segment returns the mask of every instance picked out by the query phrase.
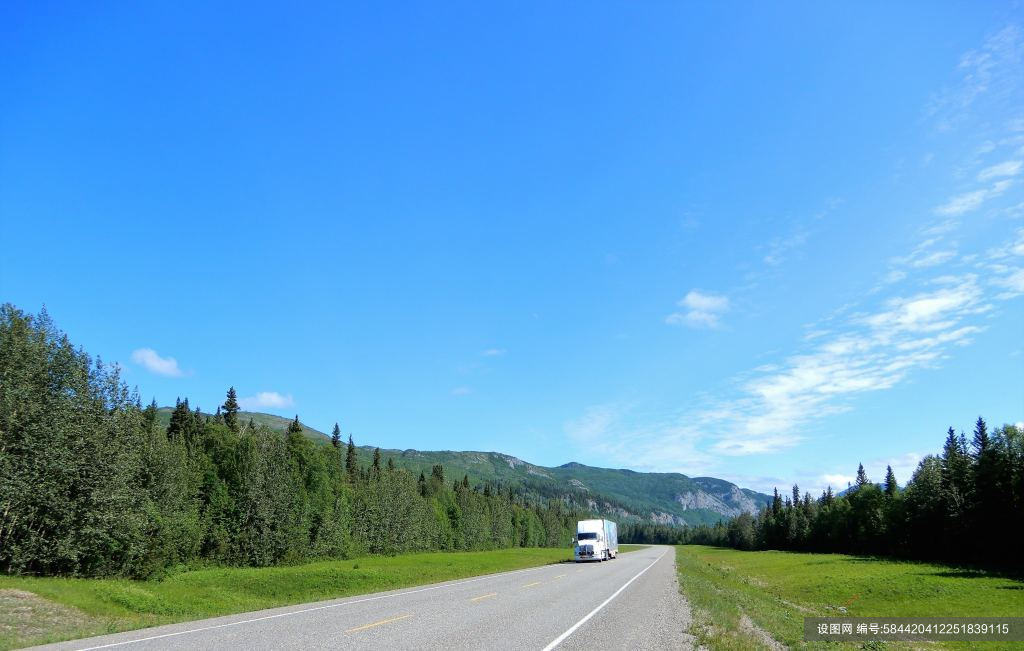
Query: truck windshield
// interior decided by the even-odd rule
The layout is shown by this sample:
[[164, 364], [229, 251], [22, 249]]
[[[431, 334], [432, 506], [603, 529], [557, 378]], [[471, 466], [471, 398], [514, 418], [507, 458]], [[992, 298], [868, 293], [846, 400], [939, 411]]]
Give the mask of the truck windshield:
[[578, 540], [593, 540], [597, 538], [597, 533], [578, 533]]

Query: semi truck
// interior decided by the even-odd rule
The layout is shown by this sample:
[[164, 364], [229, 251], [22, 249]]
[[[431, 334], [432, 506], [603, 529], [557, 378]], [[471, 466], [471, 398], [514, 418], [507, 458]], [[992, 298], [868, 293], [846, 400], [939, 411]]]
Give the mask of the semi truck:
[[604, 561], [616, 558], [618, 553], [617, 525], [614, 521], [600, 519], [581, 520], [577, 524], [577, 532], [574, 542], [574, 558], [575, 562], [588, 561]]

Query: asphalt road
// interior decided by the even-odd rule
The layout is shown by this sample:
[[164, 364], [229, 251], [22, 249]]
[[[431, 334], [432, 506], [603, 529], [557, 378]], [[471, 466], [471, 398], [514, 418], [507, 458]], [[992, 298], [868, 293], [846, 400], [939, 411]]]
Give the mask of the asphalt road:
[[671, 547], [648, 547], [602, 563], [560, 564], [392, 591], [164, 626], [39, 647], [53, 649], [323, 649], [589, 649], [674, 649], [693, 648], [686, 632], [690, 613], [677, 588], [673, 552]]

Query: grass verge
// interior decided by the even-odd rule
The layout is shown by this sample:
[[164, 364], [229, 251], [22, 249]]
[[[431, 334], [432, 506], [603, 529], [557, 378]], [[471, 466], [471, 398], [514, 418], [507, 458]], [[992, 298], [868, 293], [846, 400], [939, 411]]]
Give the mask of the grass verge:
[[394, 589], [566, 561], [571, 552], [563, 548], [518, 548], [492, 551], [409, 554], [390, 557], [368, 557], [271, 568], [213, 568], [185, 572], [157, 581], [136, 581], [109, 579], [40, 578], [0, 576], [0, 650], [178, 622]]
[[623, 544], [618, 547], [618, 553], [626, 553], [641, 550], [649, 547], [649, 545], [629, 544]]
[[[922, 647], [903, 643], [865, 644], [811, 643], [802, 641], [804, 616], [1019, 616], [1024, 610], [1024, 581], [947, 566], [832, 554], [812, 554], [770, 551], [750, 552], [702, 546], [677, 546], [676, 559], [681, 589], [690, 601], [693, 612], [692, 634], [711, 651], [725, 651], [772, 648], [773, 640], [787, 647], [807, 649], [866, 648], [906, 649]], [[926, 642], [927, 648], [972, 648], [969, 642]], [[984, 649], [1022, 648], [1020, 643], [985, 642]]]

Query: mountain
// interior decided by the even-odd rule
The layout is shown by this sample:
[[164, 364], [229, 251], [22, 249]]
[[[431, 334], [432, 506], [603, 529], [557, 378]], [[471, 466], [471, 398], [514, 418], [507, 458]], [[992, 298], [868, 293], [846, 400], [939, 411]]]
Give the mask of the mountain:
[[[643, 521], [677, 525], [709, 524], [744, 513], [757, 513], [763, 505], [771, 504], [771, 496], [739, 487], [725, 480], [709, 477], [690, 477], [676, 473], [646, 473], [623, 469], [598, 468], [572, 462], [556, 467], [538, 466], [509, 455], [496, 452], [459, 451], [432, 451], [381, 449], [382, 459], [392, 458], [397, 466], [429, 477], [434, 465], [441, 465], [449, 482], [467, 475], [474, 486], [489, 484], [505, 489], [511, 488], [537, 500], [560, 499], [570, 505], [621, 521]], [[259, 424], [284, 432], [292, 419], [256, 412], [239, 412], [239, 421], [245, 423], [251, 418]], [[375, 447], [358, 445], [357, 451], [360, 463], [367, 466], [371, 463]], [[327, 444], [330, 436], [303, 424], [304, 432], [311, 440]], [[173, 408], [165, 407], [158, 410], [158, 422], [166, 428]]]
[[[449, 481], [467, 476], [473, 485], [486, 484], [515, 488], [540, 498], [562, 498], [570, 504], [622, 521], [651, 521], [663, 524], [688, 525], [708, 524], [744, 513], [756, 513], [771, 502], [771, 496], [739, 487], [725, 480], [709, 477], [692, 478], [676, 473], [646, 473], [623, 469], [597, 468], [573, 462], [553, 468], [535, 465], [509, 455], [495, 452], [394, 450], [381, 449], [382, 459], [392, 458], [397, 466], [429, 476], [434, 465], [441, 464]], [[358, 448], [360, 463], [370, 463], [374, 448], [365, 446]]]

